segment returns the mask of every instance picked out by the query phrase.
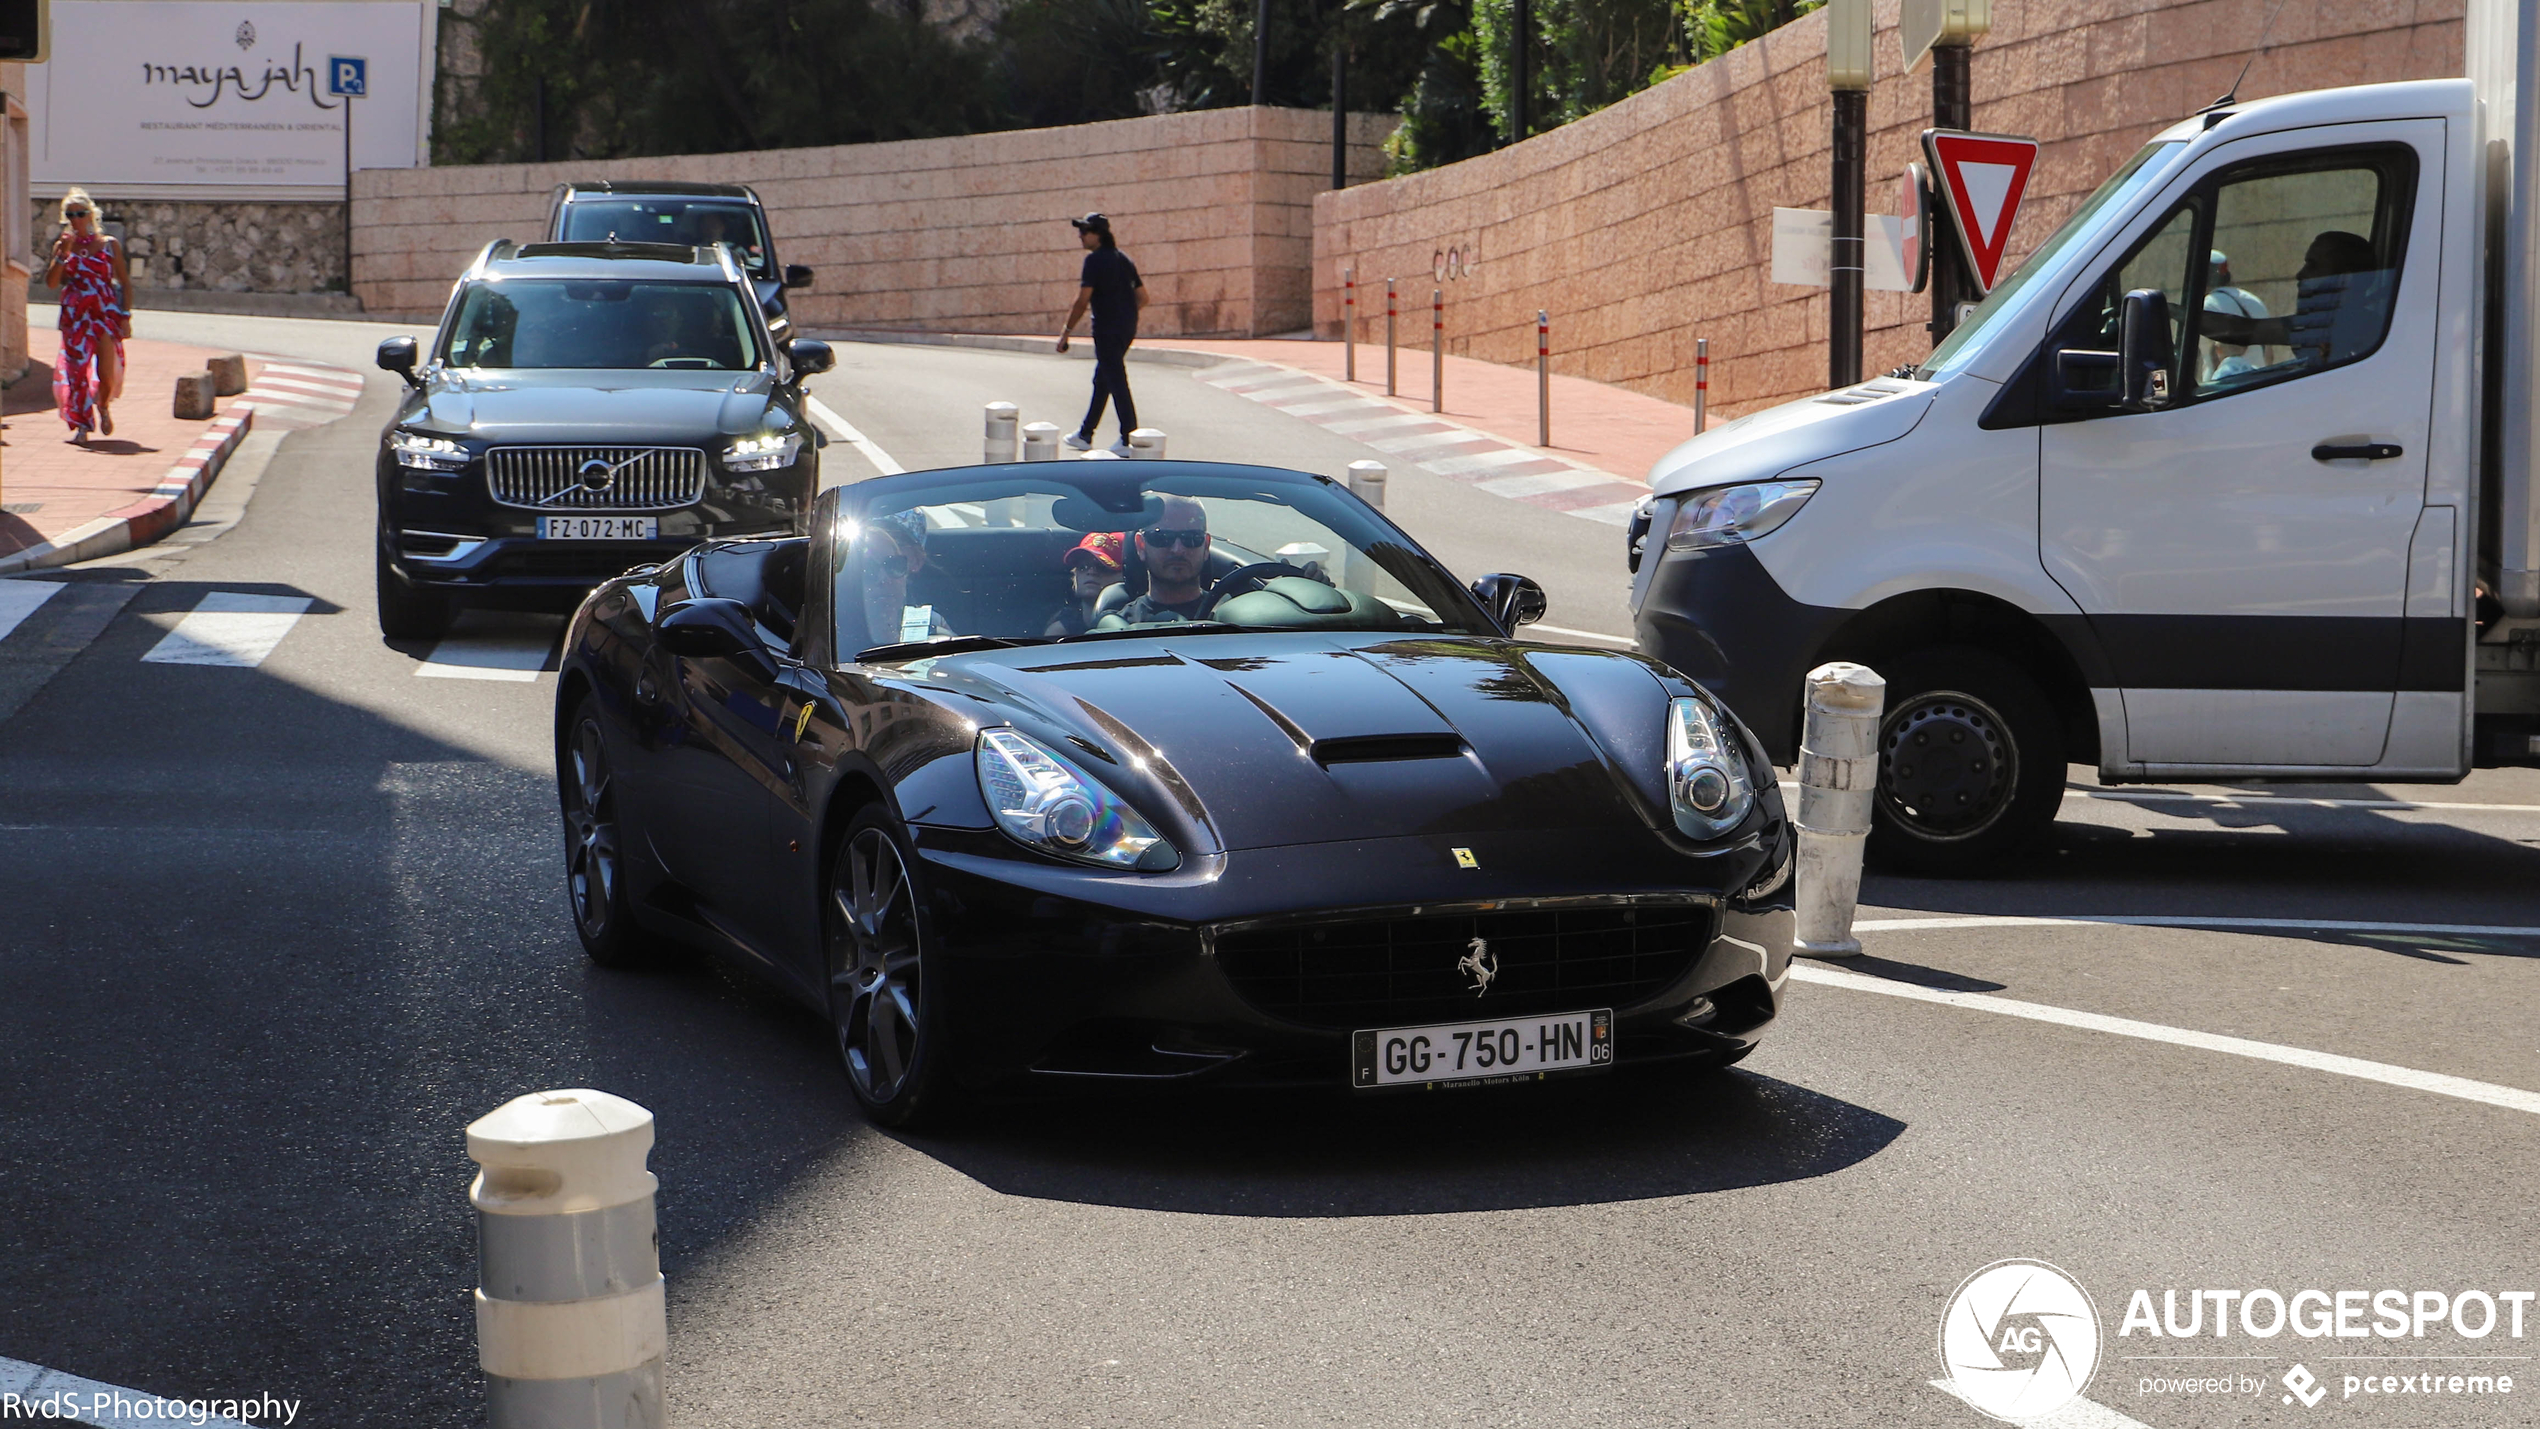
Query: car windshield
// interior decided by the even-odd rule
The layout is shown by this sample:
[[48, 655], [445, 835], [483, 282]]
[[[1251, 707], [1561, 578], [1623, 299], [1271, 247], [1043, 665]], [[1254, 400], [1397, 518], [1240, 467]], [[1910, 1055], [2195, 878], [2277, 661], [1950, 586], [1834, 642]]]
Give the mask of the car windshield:
[[464, 294], [442, 359], [454, 368], [692, 369], [744, 371], [760, 363], [754, 329], [735, 290], [726, 284], [615, 280], [505, 279], [475, 281]]
[[836, 520], [824, 533], [834, 593], [835, 649], [885, 659], [916, 658], [937, 642], [1099, 639], [1120, 634], [1197, 635], [1236, 628], [1496, 635], [1498, 631], [1457, 581], [1364, 504], [1319, 478], [1261, 468], [1097, 462], [1032, 463], [993, 474], [975, 469], [839, 489]]
[[578, 243], [635, 242], [706, 246], [727, 242], [754, 276], [770, 277], [767, 239], [757, 208], [746, 202], [726, 198], [702, 199], [655, 197], [651, 198], [578, 198], [566, 204], [560, 241]]

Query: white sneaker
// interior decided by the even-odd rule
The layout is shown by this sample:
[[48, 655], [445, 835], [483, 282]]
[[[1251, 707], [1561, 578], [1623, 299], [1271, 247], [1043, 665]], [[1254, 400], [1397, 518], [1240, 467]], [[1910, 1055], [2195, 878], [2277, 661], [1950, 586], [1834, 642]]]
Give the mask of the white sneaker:
[[1069, 450], [1082, 452], [1090, 449], [1092, 445], [1091, 441], [1086, 437], [1078, 434], [1069, 434], [1063, 438], [1063, 446]]
[[1108, 450], [1118, 457], [1127, 458], [1133, 456], [1133, 449], [1125, 439], [1114, 443]]

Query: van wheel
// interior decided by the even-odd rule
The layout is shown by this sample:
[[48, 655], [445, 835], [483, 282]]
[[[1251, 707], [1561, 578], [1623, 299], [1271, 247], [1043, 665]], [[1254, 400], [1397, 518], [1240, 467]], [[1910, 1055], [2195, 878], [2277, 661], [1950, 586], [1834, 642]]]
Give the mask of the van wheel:
[[417, 640], [436, 639], [446, 632], [454, 614], [449, 599], [435, 592], [418, 588], [406, 580], [393, 567], [384, 549], [376, 553], [376, 597], [378, 625], [384, 637], [394, 640]]
[[2038, 847], [2059, 809], [2067, 771], [2060, 724], [2038, 684], [2001, 657], [1973, 648], [1943, 647], [1917, 651], [1884, 664], [1888, 695], [1881, 731], [1879, 775], [1869, 850], [1882, 864], [1903, 872], [1945, 877], [1979, 877]]

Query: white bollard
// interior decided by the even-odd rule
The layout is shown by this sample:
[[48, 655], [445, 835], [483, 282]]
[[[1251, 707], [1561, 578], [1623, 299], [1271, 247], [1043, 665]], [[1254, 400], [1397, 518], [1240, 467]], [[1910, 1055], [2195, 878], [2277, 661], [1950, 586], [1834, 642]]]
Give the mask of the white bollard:
[[1035, 422], [1022, 426], [1022, 453], [1024, 461], [1048, 461], [1058, 459], [1060, 431], [1056, 424], [1045, 422]]
[[989, 464], [1010, 463], [1017, 460], [1017, 432], [1018, 410], [1014, 403], [1000, 401], [986, 404], [985, 419], [984, 462]]
[[469, 1156], [482, 1167], [469, 1192], [479, 1215], [480, 1287], [475, 1296], [479, 1349], [493, 1429], [662, 1429], [666, 1422], [661, 1383], [666, 1337], [665, 1287], [659, 1268], [654, 1197], [658, 1180], [644, 1165], [654, 1140], [653, 1117], [645, 1108], [604, 1092], [572, 1088], [516, 1098], [466, 1128]]
[[1810, 671], [1799, 767], [1798, 859], [1795, 890], [1797, 952], [1814, 957], [1858, 956], [1862, 948], [1852, 932], [1877, 776], [1879, 731], [1884, 701], [1884, 679], [1867, 667], [1837, 661]]
[[1167, 434], [1158, 429], [1142, 427], [1130, 432], [1128, 439], [1131, 457], [1139, 459], [1161, 460], [1166, 458]]
[[1380, 511], [1385, 505], [1384, 493], [1388, 469], [1381, 463], [1369, 459], [1350, 463], [1347, 469], [1346, 482], [1349, 491]]

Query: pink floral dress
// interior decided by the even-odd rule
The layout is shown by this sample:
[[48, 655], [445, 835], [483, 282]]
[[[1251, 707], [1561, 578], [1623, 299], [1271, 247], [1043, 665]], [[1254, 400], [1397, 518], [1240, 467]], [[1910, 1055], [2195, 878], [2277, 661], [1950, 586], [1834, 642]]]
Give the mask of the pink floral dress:
[[115, 277], [110, 242], [101, 238], [82, 246], [75, 244], [60, 260], [61, 275], [59, 319], [60, 352], [54, 375], [54, 392], [60, 417], [81, 435], [98, 426], [96, 403], [100, 388], [97, 360], [101, 352], [111, 351], [119, 362], [128, 312]]

